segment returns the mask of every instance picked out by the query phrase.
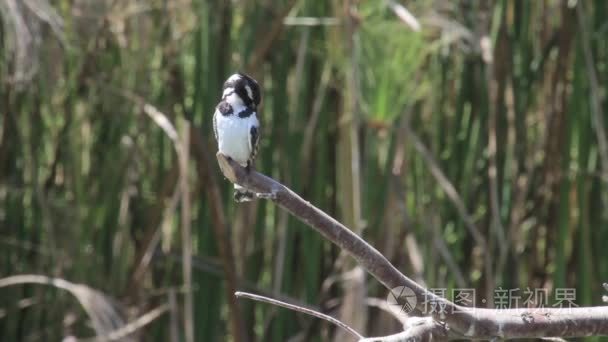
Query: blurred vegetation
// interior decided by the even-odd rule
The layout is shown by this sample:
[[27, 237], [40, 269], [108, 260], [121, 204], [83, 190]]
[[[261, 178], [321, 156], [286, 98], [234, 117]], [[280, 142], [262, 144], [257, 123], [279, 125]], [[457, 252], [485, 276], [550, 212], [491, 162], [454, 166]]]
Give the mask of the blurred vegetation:
[[[188, 334], [181, 328], [187, 317], [189, 285], [184, 280], [183, 263], [192, 260], [192, 298], [195, 340], [202, 341], [315, 341], [332, 339], [334, 328], [316, 319], [265, 304], [234, 300], [231, 293], [237, 288], [302, 303], [342, 318], [347, 304], [359, 305], [352, 313], [367, 336], [398, 332], [398, 321], [365, 301], [365, 297], [385, 299], [388, 292], [372, 278], [348, 287], [353, 263], [316, 233], [264, 200], [240, 206], [232, 202], [231, 185], [219, 175], [210, 121], [225, 78], [238, 69], [254, 76], [263, 87], [262, 142], [257, 168], [290, 186], [293, 190], [364, 236], [401, 270], [429, 288], [476, 288], [477, 305], [491, 305], [496, 288], [576, 288], [577, 305], [599, 305], [602, 282], [608, 281], [608, 152], [605, 120], [608, 71], [608, 3], [602, 0], [572, 1], [408, 1], [403, 4], [421, 22], [422, 30], [416, 33], [394, 13], [394, 2], [286, 0], [274, 1], [172, 0], [3, 0], [0, 39], [0, 278], [31, 273], [54, 278], [16, 279], [13, 286], [0, 287], [0, 341], [57, 341], [66, 336], [88, 337], [108, 332], [145, 314], [157, 312], [153, 320], [131, 337], [147, 341], [183, 340]], [[189, 155], [186, 178], [178, 160], [185, 153]], [[184, 242], [192, 245], [192, 255], [182, 253]]]

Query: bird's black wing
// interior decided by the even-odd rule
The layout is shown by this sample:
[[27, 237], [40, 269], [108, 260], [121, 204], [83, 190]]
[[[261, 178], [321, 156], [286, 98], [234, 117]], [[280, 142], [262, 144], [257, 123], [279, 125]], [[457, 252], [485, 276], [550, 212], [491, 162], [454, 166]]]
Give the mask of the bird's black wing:
[[256, 156], [258, 151], [259, 141], [259, 127], [254, 125], [255, 126], [251, 126], [249, 139], [251, 154], [250, 152], [249, 164], [252, 164]]

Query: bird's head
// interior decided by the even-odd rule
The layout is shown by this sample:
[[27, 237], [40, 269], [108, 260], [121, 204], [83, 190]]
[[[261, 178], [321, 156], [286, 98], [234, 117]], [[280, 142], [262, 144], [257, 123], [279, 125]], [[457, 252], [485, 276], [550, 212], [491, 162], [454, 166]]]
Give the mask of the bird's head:
[[261, 100], [261, 95], [258, 83], [252, 77], [240, 72], [232, 75], [224, 82], [222, 98], [232, 104], [237, 105], [241, 104], [249, 108], [256, 110]]

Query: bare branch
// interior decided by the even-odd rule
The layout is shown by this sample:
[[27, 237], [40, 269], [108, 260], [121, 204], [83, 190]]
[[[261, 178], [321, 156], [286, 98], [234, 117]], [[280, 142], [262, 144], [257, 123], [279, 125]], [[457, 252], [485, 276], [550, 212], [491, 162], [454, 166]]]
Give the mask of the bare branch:
[[[272, 201], [288, 211], [293, 215], [316, 230], [326, 238], [350, 254], [369, 272], [389, 289], [401, 286], [409, 286], [419, 298], [419, 303], [427, 295], [426, 291], [399, 271], [377, 250], [336, 220], [300, 197], [288, 188], [269, 177], [254, 171], [248, 172], [233, 161], [218, 152], [217, 156], [220, 167], [225, 177], [231, 181], [258, 193], [272, 194]], [[442, 302], [441, 298], [432, 294], [428, 294], [431, 299]]]
[[263, 302], [282, 307], [292, 310], [310, 315], [327, 321], [343, 329], [348, 332], [352, 335], [359, 339], [363, 339], [364, 337], [356, 331], [344, 323], [330, 316], [308, 308], [298, 305], [288, 303], [267, 297], [239, 291], [234, 293], [236, 297], [241, 297]]
[[[273, 195], [267, 197], [305, 223], [355, 258], [367, 271], [389, 289], [401, 286], [409, 287], [417, 298], [416, 306], [417, 312], [433, 318], [433, 324], [423, 323], [416, 335], [421, 341], [426, 338], [445, 339], [444, 332], [449, 331], [449, 338], [489, 339], [496, 338], [552, 337], [569, 337], [603, 335], [608, 335], [608, 307], [539, 308], [501, 309], [468, 308], [457, 305], [428, 291], [401, 273], [377, 250], [343, 225], [299, 196], [288, 188], [269, 177], [254, 171], [249, 171], [218, 152], [217, 159], [224, 176], [231, 181], [258, 193]], [[401, 341], [406, 339], [405, 335], [413, 337], [413, 332], [409, 329], [398, 335]], [[429, 312], [426, 303], [432, 302], [442, 309]], [[436, 327], [446, 325], [441, 329]]]

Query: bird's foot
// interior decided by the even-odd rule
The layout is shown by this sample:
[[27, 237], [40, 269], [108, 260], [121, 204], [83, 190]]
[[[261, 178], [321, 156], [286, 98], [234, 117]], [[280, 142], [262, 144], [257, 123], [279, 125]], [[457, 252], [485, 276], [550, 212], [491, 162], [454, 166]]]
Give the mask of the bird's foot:
[[271, 192], [269, 193], [257, 193], [255, 194], [258, 199], [276, 200], [277, 196], [275, 192]]
[[240, 203], [252, 201], [254, 198], [254, 193], [249, 191], [235, 191], [234, 194], [234, 198], [235, 202]]

